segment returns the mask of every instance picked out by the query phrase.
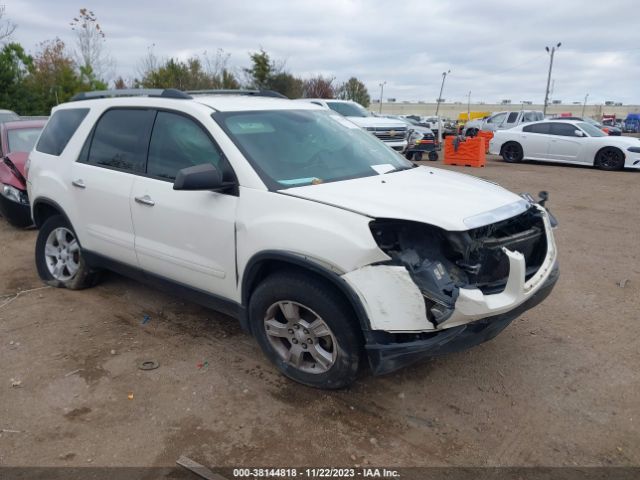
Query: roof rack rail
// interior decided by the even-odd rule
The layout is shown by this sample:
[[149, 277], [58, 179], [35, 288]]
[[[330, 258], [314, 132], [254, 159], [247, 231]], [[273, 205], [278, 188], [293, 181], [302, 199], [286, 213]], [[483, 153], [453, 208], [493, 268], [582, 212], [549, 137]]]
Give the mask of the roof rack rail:
[[77, 94], [70, 99], [70, 101], [75, 101], [106, 98], [113, 97], [123, 97], [140, 96], [157, 97], [179, 99], [191, 99], [191, 96], [177, 89], [168, 88], [166, 89], [119, 89], [95, 91], [84, 92]]
[[204, 89], [202, 90], [191, 90], [185, 91], [186, 94], [197, 95], [237, 95], [258, 96], [280, 98], [289, 99], [286, 96], [276, 91], [263, 89], [254, 89], [256, 90], [248, 89]]

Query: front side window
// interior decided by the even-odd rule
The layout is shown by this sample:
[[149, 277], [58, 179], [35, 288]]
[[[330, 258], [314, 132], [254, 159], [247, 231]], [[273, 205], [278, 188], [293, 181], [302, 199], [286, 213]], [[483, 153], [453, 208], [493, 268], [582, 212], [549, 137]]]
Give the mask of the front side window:
[[135, 172], [144, 172], [151, 128], [155, 114], [155, 110], [139, 109], [113, 109], [105, 112], [96, 125], [90, 147], [88, 160], [90, 164]]
[[20, 117], [16, 114], [12, 112], [3, 112], [1, 113], [0, 114], [0, 123], [7, 122], [15, 121], [19, 121]]
[[359, 105], [354, 103], [332, 102], [330, 101], [326, 103], [330, 109], [335, 111], [339, 113], [344, 116], [359, 117], [369, 117], [370, 115], [368, 111]]
[[592, 125], [585, 122], [581, 122], [576, 124], [590, 136], [593, 137], [603, 137], [608, 136], [602, 130]]
[[304, 110], [278, 110], [274, 111], [228, 112], [213, 113], [213, 117], [242, 152], [269, 188], [275, 190], [298, 186], [316, 184], [369, 176], [410, 168], [412, 164], [382, 142], [344, 118], [330, 111]]
[[32, 128], [26, 128], [7, 130], [8, 147], [8, 152], [30, 152], [33, 148], [42, 130], [41, 126]]
[[35, 149], [46, 154], [58, 156], [62, 153], [68, 142], [76, 131], [82, 121], [89, 112], [89, 108], [80, 108], [76, 109], [66, 109], [56, 111], [47, 123]]
[[550, 123], [550, 134], [554, 135], [572, 137], [578, 137], [575, 132], [578, 128], [574, 125], [569, 123], [561, 123]]
[[496, 124], [500, 124], [506, 119], [507, 115], [506, 111], [505, 113], [496, 114], [495, 116], [491, 117], [487, 120], [487, 123]]
[[222, 164], [223, 158], [219, 150], [202, 128], [194, 121], [182, 115], [160, 111], [157, 115], [150, 142], [147, 169], [147, 175], [173, 181], [181, 169], [205, 163], [211, 163], [224, 173], [228, 173], [228, 169]]

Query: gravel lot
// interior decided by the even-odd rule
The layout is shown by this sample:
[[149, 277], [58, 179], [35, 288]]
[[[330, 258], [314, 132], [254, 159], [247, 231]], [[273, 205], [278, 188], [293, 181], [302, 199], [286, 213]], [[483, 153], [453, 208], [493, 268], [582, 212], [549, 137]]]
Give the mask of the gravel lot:
[[[496, 339], [469, 351], [429, 361], [381, 378], [366, 375], [350, 390], [329, 393], [301, 387], [280, 376], [233, 320], [111, 273], [97, 288], [77, 292], [45, 288], [10, 297], [17, 292], [42, 287], [32, 260], [36, 231], [18, 231], [0, 221], [0, 296], [0, 332], [0, 465], [27, 466], [145, 465], [170, 466], [183, 454], [210, 466], [363, 466], [640, 465], [640, 318], [640, 172], [603, 172], [587, 168], [526, 163], [510, 166], [491, 156], [485, 169], [446, 167], [495, 181], [516, 192], [549, 190], [549, 206], [561, 223], [556, 235], [560, 252], [561, 280], [547, 301], [520, 317]], [[137, 363], [149, 359], [159, 362], [159, 369], [139, 371]]]

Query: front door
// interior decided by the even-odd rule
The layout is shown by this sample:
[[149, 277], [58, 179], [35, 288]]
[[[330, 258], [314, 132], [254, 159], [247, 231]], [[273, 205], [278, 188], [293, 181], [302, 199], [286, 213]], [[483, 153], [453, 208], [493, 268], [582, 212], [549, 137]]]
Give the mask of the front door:
[[230, 299], [236, 299], [237, 292], [235, 256], [235, 219], [238, 196], [207, 191], [173, 191], [173, 182], [180, 169], [206, 163], [212, 163], [225, 174], [225, 179], [233, 177], [233, 173], [219, 148], [207, 132], [196, 120], [179, 113], [158, 111], [150, 141], [146, 175], [135, 177], [130, 203], [135, 231], [135, 249], [142, 269], [187, 286]]

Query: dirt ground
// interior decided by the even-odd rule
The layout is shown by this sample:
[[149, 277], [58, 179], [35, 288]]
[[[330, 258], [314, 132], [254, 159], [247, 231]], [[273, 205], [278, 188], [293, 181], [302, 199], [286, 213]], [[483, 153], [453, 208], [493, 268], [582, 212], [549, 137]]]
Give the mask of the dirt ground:
[[[0, 466], [172, 466], [181, 454], [209, 466], [509, 466], [540, 465], [551, 466], [640, 465], [640, 172], [604, 172], [587, 168], [526, 163], [512, 166], [491, 157], [485, 169], [444, 167], [492, 180], [515, 192], [549, 190], [549, 207], [561, 221], [557, 234], [562, 278], [546, 302], [526, 313], [492, 341], [471, 350], [433, 360], [378, 378], [365, 374], [352, 389], [328, 393], [303, 387], [283, 378], [266, 360], [253, 340], [241, 331], [236, 321], [113, 274], [95, 288], [77, 292], [46, 288], [11, 297], [14, 293], [42, 287], [34, 267], [33, 254], [36, 232], [15, 230], [0, 220], [0, 305]], [[159, 368], [145, 372], [136, 367], [143, 360], [159, 361]]]

